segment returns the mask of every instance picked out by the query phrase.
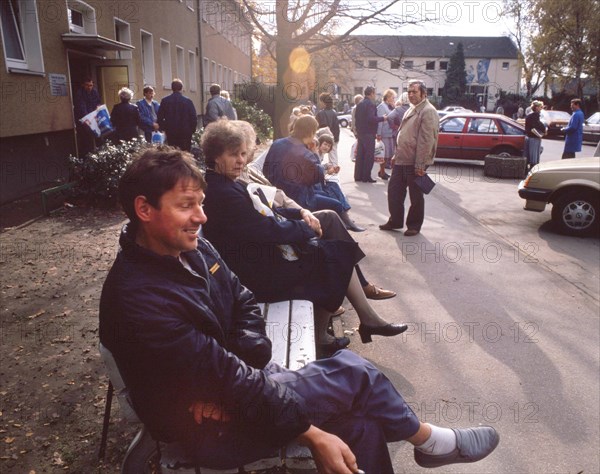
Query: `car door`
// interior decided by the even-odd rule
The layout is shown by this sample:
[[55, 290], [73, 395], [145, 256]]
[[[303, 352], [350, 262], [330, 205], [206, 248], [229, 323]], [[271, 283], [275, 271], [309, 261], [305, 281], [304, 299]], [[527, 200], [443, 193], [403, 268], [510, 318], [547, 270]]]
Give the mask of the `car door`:
[[466, 120], [464, 117], [446, 117], [440, 124], [437, 148], [436, 157], [441, 158], [453, 158], [460, 159], [462, 146], [463, 132], [465, 126]]
[[468, 160], [483, 160], [487, 154], [488, 154], [501, 143], [501, 134], [494, 118], [473, 116], [468, 118], [462, 144], [461, 154], [463, 159]]

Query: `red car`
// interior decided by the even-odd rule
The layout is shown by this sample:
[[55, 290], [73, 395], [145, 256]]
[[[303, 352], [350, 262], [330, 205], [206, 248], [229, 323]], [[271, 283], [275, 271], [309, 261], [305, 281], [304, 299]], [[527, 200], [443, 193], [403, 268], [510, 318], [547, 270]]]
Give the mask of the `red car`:
[[438, 143], [436, 157], [466, 160], [483, 160], [487, 154], [522, 156], [525, 142], [525, 128], [513, 120], [502, 115], [489, 113], [454, 113], [446, 116], [440, 121]]

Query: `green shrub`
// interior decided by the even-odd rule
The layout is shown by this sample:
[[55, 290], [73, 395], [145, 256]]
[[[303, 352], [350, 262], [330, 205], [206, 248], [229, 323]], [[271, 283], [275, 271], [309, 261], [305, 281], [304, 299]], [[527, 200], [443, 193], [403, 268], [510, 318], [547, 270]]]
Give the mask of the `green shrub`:
[[134, 139], [130, 141], [113, 144], [109, 140], [95, 151], [87, 154], [84, 158], [69, 156], [69, 162], [72, 179], [78, 183], [73, 192], [75, 197], [81, 199], [88, 205], [106, 207], [115, 207], [118, 199], [118, 184], [120, 178], [130, 163], [134, 154], [144, 147], [149, 146], [144, 140]]
[[251, 104], [243, 100], [237, 99], [232, 99], [232, 105], [236, 110], [238, 119], [246, 121], [252, 124], [257, 135], [257, 138], [262, 144], [273, 137], [273, 126], [271, 117], [262, 110]]

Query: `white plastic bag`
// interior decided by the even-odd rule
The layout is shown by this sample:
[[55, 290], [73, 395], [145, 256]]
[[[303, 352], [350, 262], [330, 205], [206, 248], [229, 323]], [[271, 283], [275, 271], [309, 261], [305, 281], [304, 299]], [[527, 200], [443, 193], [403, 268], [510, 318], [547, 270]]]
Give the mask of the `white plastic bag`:
[[383, 141], [381, 140], [377, 140], [375, 144], [375, 148], [374, 157], [377, 158], [385, 158], [385, 146]]
[[165, 143], [165, 134], [159, 131], [154, 131], [152, 134], [151, 140], [152, 144], [160, 145]]
[[107, 106], [103, 104], [93, 111], [79, 119], [81, 123], [87, 125], [96, 137], [98, 138], [114, 130], [110, 121], [110, 115], [108, 111]]
[[352, 161], [356, 161], [357, 153], [357, 140], [355, 140], [351, 147], [351, 151], [350, 153], [351, 159]]

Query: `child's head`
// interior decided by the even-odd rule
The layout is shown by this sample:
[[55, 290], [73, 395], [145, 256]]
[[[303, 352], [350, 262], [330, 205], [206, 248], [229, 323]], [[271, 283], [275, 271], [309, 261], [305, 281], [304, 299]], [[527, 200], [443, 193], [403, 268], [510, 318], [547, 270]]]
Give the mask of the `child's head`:
[[328, 153], [333, 147], [334, 142], [332, 136], [327, 134], [324, 134], [319, 137], [318, 142], [318, 148], [320, 153], [323, 154]]

